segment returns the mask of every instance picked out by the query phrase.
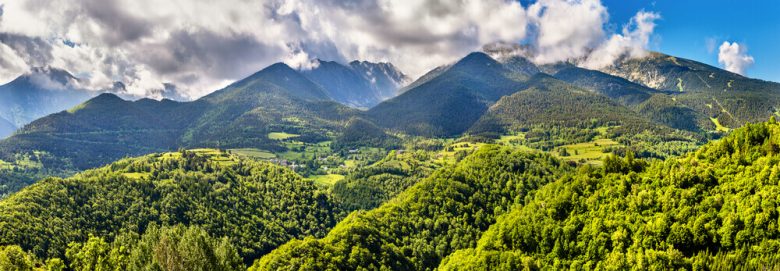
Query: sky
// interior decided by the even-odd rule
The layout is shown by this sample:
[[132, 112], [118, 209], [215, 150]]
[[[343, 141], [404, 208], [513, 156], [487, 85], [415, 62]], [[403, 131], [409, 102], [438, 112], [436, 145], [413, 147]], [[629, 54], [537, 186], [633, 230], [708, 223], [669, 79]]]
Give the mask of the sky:
[[635, 0], [262, 0], [0, 0], [0, 84], [38, 67], [51, 67], [67, 70], [82, 79], [78, 87], [96, 90], [108, 89], [121, 81], [126, 87], [122, 95], [157, 98], [172, 96], [193, 99], [209, 93], [279, 61], [300, 69], [314, 68], [315, 58], [345, 62], [356, 60], [392, 63], [408, 75], [416, 77], [438, 66], [451, 63], [488, 44], [524, 44], [523, 54], [539, 64], [573, 60], [585, 68], [600, 69], [623, 57], [641, 57], [651, 50], [700, 61], [751, 77], [780, 81], [780, 31], [780, 1], [676, 0], [639, 1]]
[[654, 34], [657, 40], [650, 49], [673, 55], [706, 63], [718, 67], [725, 67], [718, 60], [719, 47], [726, 41], [745, 46], [748, 54], [754, 58], [754, 64], [746, 68], [745, 75], [749, 77], [780, 82], [780, 0], [662, 0], [650, 1], [628, 0], [604, 0], [603, 4], [607, 7], [611, 16], [610, 22], [618, 25], [627, 20], [635, 11], [644, 10], [658, 12], [661, 16]]

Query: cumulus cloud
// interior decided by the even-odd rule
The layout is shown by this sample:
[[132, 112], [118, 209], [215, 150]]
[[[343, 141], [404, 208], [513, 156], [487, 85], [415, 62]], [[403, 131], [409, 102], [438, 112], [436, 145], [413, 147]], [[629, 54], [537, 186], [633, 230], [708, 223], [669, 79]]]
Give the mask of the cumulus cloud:
[[730, 43], [732, 42], [724, 41], [719, 48], [718, 61], [728, 71], [742, 75], [744, 75], [747, 68], [753, 65], [755, 61], [753, 57], [747, 54], [747, 47], [736, 42]]
[[17, 0], [4, 4], [0, 18], [0, 37], [0, 64], [3, 68], [1, 82], [32, 67], [51, 66], [65, 69], [84, 78], [84, 84], [91, 88], [111, 88], [117, 80], [125, 84], [127, 92], [133, 95], [158, 97], [162, 90], [178, 91], [191, 98], [198, 97], [252, 73], [272, 63], [282, 61], [299, 68], [311, 68], [313, 58], [347, 61], [356, 59], [393, 62], [407, 73], [418, 75], [435, 66], [453, 61], [486, 43], [498, 40], [515, 41], [525, 37], [526, 21], [525, 10], [518, 2], [510, 0], [418, 0], [402, 1], [380, 0], [264, 0], [258, 1], [224, 0], [217, 3], [207, 0], [175, 0], [167, 1], [145, 0]]
[[451, 63], [486, 44], [498, 41], [524, 43], [531, 60], [540, 64], [580, 59], [595, 52], [585, 63], [590, 67], [602, 65], [621, 55], [636, 56], [642, 53], [658, 16], [653, 13], [640, 13], [617, 35], [605, 30], [609, 17], [606, 9], [599, 0], [539, 0], [525, 7], [515, 0], [263, 0], [256, 1], [236, 0], [168, 0], [15, 0], [0, 6], [0, 82], [33, 68], [49, 66], [67, 70], [81, 78], [80, 82], [90, 89], [115, 89], [115, 82], [123, 82], [122, 92], [129, 95], [159, 98], [167, 96], [199, 97], [280, 60], [302, 70], [316, 66], [315, 58], [345, 62], [355, 60], [393, 63], [410, 76], [418, 76], [440, 65]]
[[614, 34], [605, 42], [601, 44], [589, 54], [581, 65], [588, 68], [597, 69], [611, 65], [621, 58], [636, 58], [643, 57], [648, 53], [646, 49], [650, 41], [651, 36], [656, 26], [655, 21], [661, 18], [658, 13], [639, 11], [623, 29], [621, 34]]
[[608, 20], [607, 10], [599, 0], [581, 0], [577, 1], [557, 0], [540, 0], [528, 7], [529, 18], [532, 22], [531, 26], [536, 37], [534, 41], [535, 56], [533, 60], [540, 64], [546, 64], [578, 58], [587, 54], [590, 48], [597, 46], [604, 38], [604, 26]]
[[486, 48], [492, 52], [498, 52], [502, 55], [509, 54], [518, 54], [528, 58], [537, 64], [547, 64], [565, 61], [574, 63], [586, 68], [599, 69], [613, 64], [623, 58], [636, 58], [645, 56], [655, 28], [657, 20], [661, 18], [660, 14], [652, 12], [640, 11], [625, 24], [620, 33], [611, 33], [607, 30], [609, 25], [609, 15], [605, 6], [598, 0], [540, 0], [527, 7], [527, 13], [529, 24], [528, 34], [525, 46], [514, 46], [512, 50], [502, 49], [492, 45]]

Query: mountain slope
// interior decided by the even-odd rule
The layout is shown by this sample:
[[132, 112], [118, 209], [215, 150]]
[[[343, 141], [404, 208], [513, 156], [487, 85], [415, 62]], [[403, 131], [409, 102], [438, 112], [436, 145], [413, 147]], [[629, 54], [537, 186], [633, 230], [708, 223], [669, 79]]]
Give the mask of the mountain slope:
[[80, 90], [76, 87], [78, 79], [64, 71], [51, 68], [36, 68], [29, 73], [21, 76], [10, 82], [0, 87], [0, 117], [10, 121], [15, 127], [20, 127], [38, 118], [70, 108], [96, 95], [84, 90]]
[[384, 102], [369, 110], [368, 114], [378, 125], [415, 135], [436, 136], [452, 136], [460, 134], [465, 131], [486, 111], [489, 106], [503, 96], [519, 90], [521, 83], [510, 79], [512, 72], [506, 69], [502, 65], [483, 53], [472, 53], [434, 77], [421, 79], [426, 81], [396, 97]]
[[438, 269], [450, 270], [593, 269], [639, 270], [752, 270], [776, 268], [780, 262], [777, 244], [780, 239], [774, 206], [779, 204], [776, 194], [780, 188], [777, 174], [769, 174], [778, 168], [780, 125], [771, 121], [741, 128], [719, 141], [713, 142], [688, 155], [645, 167], [630, 157], [610, 160], [602, 169], [582, 171], [578, 174], [562, 178], [545, 186], [523, 204], [519, 204], [482, 235], [475, 248], [461, 250], [449, 256]]
[[304, 180], [288, 169], [265, 163], [254, 162], [214, 150], [199, 150], [148, 155], [143, 157], [122, 160], [105, 167], [84, 172], [67, 179], [48, 178], [18, 192], [0, 202], [0, 245], [17, 245], [41, 258], [62, 257], [70, 242], [84, 242], [91, 236], [100, 237], [110, 241], [121, 233], [143, 233], [152, 223], [162, 226], [188, 225], [201, 227], [212, 236], [227, 237], [247, 263], [291, 239], [307, 236], [322, 236], [339, 219], [340, 212], [328, 196], [321, 191], [313, 182]]
[[363, 61], [353, 61], [346, 66], [336, 62], [317, 60], [316, 68], [300, 71], [308, 78], [322, 87], [331, 99], [343, 104], [359, 108], [370, 108], [385, 100], [396, 96], [398, 91], [409, 79], [390, 63], [374, 63]]
[[54, 114], [35, 121], [22, 128], [15, 135], [0, 142], [0, 160], [13, 161], [16, 154], [42, 151], [54, 157], [40, 162], [50, 169], [64, 169], [70, 167], [84, 169], [99, 166], [111, 161], [117, 160], [128, 155], [139, 155], [154, 152], [176, 149], [179, 138], [187, 124], [199, 116], [203, 109], [202, 103], [181, 103], [168, 100], [158, 101], [145, 99], [134, 102], [123, 100], [113, 94], [102, 94], [70, 110]]
[[549, 74], [558, 79], [584, 89], [590, 90], [626, 105], [635, 105], [643, 102], [650, 98], [652, 95], [660, 92], [654, 89], [634, 83], [620, 77], [614, 76], [597, 71], [580, 68], [570, 64], [556, 64], [545, 68]]
[[316, 68], [309, 70], [303, 70], [302, 73], [311, 80], [324, 88], [330, 98], [338, 102], [355, 107], [371, 107], [382, 100], [372, 89], [371, 83], [353, 69], [335, 62], [318, 60]]
[[250, 93], [268, 92], [268, 93], [281, 91], [290, 96], [303, 100], [315, 101], [318, 100], [330, 100], [325, 90], [321, 87], [306, 78], [302, 74], [283, 63], [276, 63], [246, 78], [236, 82], [221, 90], [215, 92], [206, 96], [212, 99], [218, 99], [231, 93], [237, 90], [246, 91]]
[[554, 65], [546, 65], [543, 69], [556, 78], [581, 88], [586, 89], [607, 97], [631, 109], [646, 118], [673, 128], [695, 132], [715, 130], [707, 115], [701, 112], [697, 112], [684, 104], [677, 101], [680, 92], [661, 91], [650, 88], [627, 80], [623, 78], [611, 75], [598, 71], [585, 69], [569, 64], [558, 64]]
[[299, 139], [304, 141], [317, 142], [327, 140], [327, 135], [342, 128], [348, 119], [358, 113], [358, 111], [331, 100], [324, 89], [287, 65], [280, 63], [271, 66], [256, 74], [234, 84], [204, 97], [198, 101], [208, 104], [206, 112], [188, 127], [182, 138], [182, 145], [189, 147], [217, 147], [221, 148], [254, 147], [269, 150], [279, 150], [278, 142], [268, 139], [267, 134], [271, 132], [284, 132], [302, 135]]
[[622, 131], [637, 133], [650, 129], [661, 129], [661, 127], [643, 118], [631, 110], [604, 96], [571, 85], [544, 74], [538, 74], [529, 80], [526, 89], [504, 97], [492, 106], [469, 131], [476, 133], [494, 132], [501, 134], [526, 130], [539, 125], [549, 128], [556, 127], [578, 127], [621, 126]]
[[613, 66], [603, 69], [603, 71], [655, 89], [680, 93], [674, 97], [681, 103], [702, 115], [712, 118], [725, 126], [733, 128], [742, 126], [744, 123], [765, 121], [768, 117], [774, 114], [780, 106], [780, 83], [770, 82], [749, 78], [691, 60], [666, 55], [659, 53], [652, 53], [645, 58], [631, 59], [620, 62]]

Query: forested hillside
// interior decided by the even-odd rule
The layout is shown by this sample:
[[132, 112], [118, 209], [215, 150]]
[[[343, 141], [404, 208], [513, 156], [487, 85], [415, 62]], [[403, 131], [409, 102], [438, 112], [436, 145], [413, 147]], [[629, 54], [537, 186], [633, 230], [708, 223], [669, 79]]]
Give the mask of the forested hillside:
[[748, 270], [775, 269], [780, 262], [777, 256], [779, 247], [777, 199], [780, 177], [780, 126], [773, 120], [768, 123], [749, 125], [736, 131], [730, 136], [683, 157], [647, 165], [628, 157], [624, 160], [610, 159], [603, 168], [582, 170], [551, 183], [503, 217], [483, 235], [476, 248], [459, 251], [450, 256], [442, 265], [443, 270], [481, 270], [558, 269], [606, 269], [663, 270], [676, 269], [699, 270]]
[[423, 270], [437, 268], [448, 270], [626, 269], [757, 270], [778, 264], [777, 199], [780, 165], [780, 125], [773, 119], [766, 123], [749, 125], [682, 157], [647, 162], [628, 152], [625, 157], [610, 156], [599, 166], [582, 165], [575, 168], [546, 153], [484, 144], [459, 162], [441, 167], [430, 163], [429, 152], [393, 153], [376, 164], [352, 174], [328, 190], [279, 167], [245, 160], [216, 150], [181, 151], [128, 159], [66, 179], [49, 178], [0, 201], [4, 213], [0, 217], [0, 260], [0, 266], [36, 266], [56, 270], [65, 266], [79, 270], [94, 270], [100, 266], [114, 268], [177, 270], [169, 266], [209, 266], [223, 270], [240, 270], [251, 264], [250, 270], [353, 270], [362, 269]]
[[441, 169], [380, 207], [371, 211], [354, 213], [342, 221], [323, 239], [309, 238], [290, 242], [255, 263], [250, 270], [356, 270], [361, 269], [422, 270], [436, 268], [442, 259], [457, 249], [473, 247], [481, 233], [515, 203], [521, 202], [536, 189], [544, 185], [570, 169], [548, 155], [527, 153], [498, 147], [485, 147], [454, 166]]
[[[773, 194], [778, 182], [774, 172], [778, 163], [780, 126], [773, 121], [765, 124], [750, 125], [685, 157], [649, 164], [628, 154], [625, 158], [609, 157], [602, 168], [583, 167], [576, 171], [565, 170], [548, 163], [525, 167], [515, 163], [525, 160], [504, 150], [487, 148], [462, 161], [453, 171], [442, 170], [376, 210], [352, 215], [340, 223], [323, 240], [308, 239], [290, 242], [254, 264], [254, 270], [269, 270], [385, 268], [422, 270], [438, 266], [438, 259], [458, 247], [465, 249], [448, 256], [440, 268], [460, 270], [493, 270], [594, 268], [623, 269], [755, 269], [776, 263], [776, 213]], [[474, 182], [467, 176], [491, 176], [489, 168], [506, 172], [491, 179], [490, 183], [508, 185], [483, 192], [479, 181]], [[517, 172], [502, 166], [503, 160], [519, 169], [545, 168], [544, 179], [528, 178], [529, 170], [519, 180], [511, 176]], [[480, 228], [480, 222], [492, 217], [498, 215], [497, 222], [476, 241], [468, 229]], [[477, 208], [483, 217], [456, 206], [481, 197], [489, 201], [466, 204]], [[511, 188], [519, 183], [540, 185], [538, 191]], [[512, 194], [509, 201], [494, 192], [507, 189], [521, 194]], [[454, 223], [461, 220], [447, 216], [450, 211], [476, 224]], [[512, 210], [503, 216], [502, 206], [511, 206]], [[547, 185], [543, 180], [551, 177], [557, 179]], [[488, 203], [491, 198], [508, 204]], [[440, 205], [449, 206], [446, 211], [438, 209]], [[468, 174], [472, 169], [480, 174]]]
[[125, 234], [144, 234], [153, 224], [165, 227], [183, 225], [195, 226], [214, 238], [225, 238], [243, 260], [248, 263], [293, 238], [308, 236], [323, 236], [343, 215], [330, 196], [310, 181], [306, 181], [291, 171], [278, 166], [246, 160], [214, 150], [197, 150], [158, 154], [122, 160], [105, 167], [84, 172], [67, 179], [53, 178], [45, 179], [1, 201], [0, 208], [0, 245], [17, 245], [41, 259], [54, 258], [65, 259], [71, 243], [84, 243], [94, 236], [109, 243]]

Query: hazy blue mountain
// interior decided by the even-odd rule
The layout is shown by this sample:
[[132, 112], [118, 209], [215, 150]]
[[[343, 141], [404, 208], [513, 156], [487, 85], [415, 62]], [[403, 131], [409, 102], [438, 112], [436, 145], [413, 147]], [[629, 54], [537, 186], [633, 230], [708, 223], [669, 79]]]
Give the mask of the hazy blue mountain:
[[399, 90], [404, 86], [408, 84], [412, 79], [407, 76], [392, 64], [390, 63], [376, 63], [364, 61], [354, 61], [349, 63], [350, 67], [372, 84], [371, 85], [373, 90], [380, 99], [382, 101], [392, 98], [400, 94]]
[[354, 107], [370, 107], [381, 101], [381, 98], [373, 91], [371, 82], [367, 80], [356, 71], [351, 68], [332, 61], [325, 61], [317, 60], [318, 64], [316, 68], [300, 71], [307, 77], [314, 82], [320, 85], [326, 92], [330, 98], [340, 103]]
[[0, 116], [18, 127], [22, 126], [38, 118], [70, 108], [92, 97], [97, 94], [77, 88], [78, 79], [66, 71], [52, 68], [35, 68], [29, 73], [20, 76], [14, 80], [0, 87]]
[[399, 90], [408, 79], [390, 63], [377, 63], [354, 61], [347, 66], [331, 61], [316, 60], [317, 64], [314, 69], [300, 71], [308, 78], [322, 87], [331, 99], [343, 104], [358, 108], [370, 108], [385, 100], [396, 96]]
[[15, 125], [9, 121], [1, 117], [0, 118], [0, 139], [5, 138], [11, 135], [16, 129]]

